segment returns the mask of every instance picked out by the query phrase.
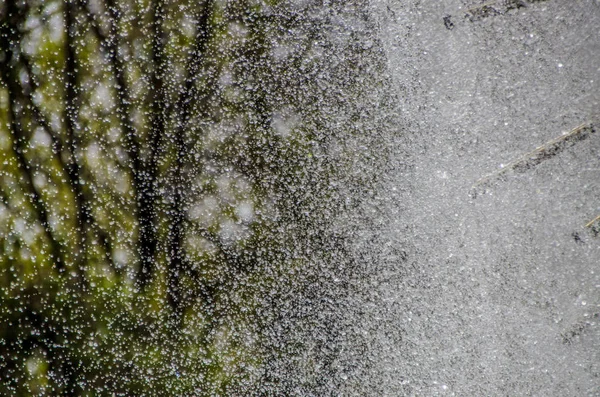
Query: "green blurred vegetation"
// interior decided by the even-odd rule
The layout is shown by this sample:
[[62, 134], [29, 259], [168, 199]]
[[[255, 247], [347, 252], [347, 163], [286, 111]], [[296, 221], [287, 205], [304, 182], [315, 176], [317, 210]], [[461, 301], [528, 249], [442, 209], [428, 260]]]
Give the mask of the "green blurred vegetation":
[[[267, 361], [281, 353], [265, 351], [261, 333], [283, 314], [271, 309], [277, 296], [288, 295], [317, 250], [332, 258], [339, 249], [327, 242], [327, 220], [356, 205], [354, 188], [368, 190], [374, 179], [366, 172], [350, 172], [358, 161], [374, 162], [386, 156], [339, 141], [339, 130], [352, 138], [364, 133], [373, 109], [379, 107], [376, 91], [384, 83], [372, 80], [374, 72], [364, 54], [377, 51], [349, 33], [344, 53], [337, 53], [320, 22], [298, 8], [277, 1], [237, 0], [70, 0], [64, 1], [20, 0], [0, 4], [1, 31], [0, 154], [0, 395], [234, 395], [261, 379]], [[359, 97], [368, 97], [362, 109], [330, 116]], [[305, 285], [313, 286], [316, 273], [304, 277]], [[343, 196], [337, 186], [345, 185], [352, 196]], [[332, 74], [347, 87], [332, 86]], [[334, 156], [325, 155], [334, 142]], [[335, 65], [324, 70], [323, 62]]]
[[287, 167], [294, 168], [294, 157], [305, 156], [302, 138], [277, 136], [270, 124], [272, 110], [265, 102], [266, 86], [257, 83], [270, 73], [260, 59], [270, 50], [266, 30], [277, 21], [263, 14], [265, 5], [247, 1], [104, 1], [10, 1], [2, 5], [2, 74], [0, 143], [2, 204], [0, 208], [1, 271], [0, 388], [2, 395], [163, 395], [222, 394], [244, 368], [259, 364], [252, 337], [242, 335], [253, 310], [253, 291], [236, 283], [254, 278], [260, 273], [252, 252], [269, 249], [269, 202], [265, 168], [271, 166], [281, 147], [286, 146]]

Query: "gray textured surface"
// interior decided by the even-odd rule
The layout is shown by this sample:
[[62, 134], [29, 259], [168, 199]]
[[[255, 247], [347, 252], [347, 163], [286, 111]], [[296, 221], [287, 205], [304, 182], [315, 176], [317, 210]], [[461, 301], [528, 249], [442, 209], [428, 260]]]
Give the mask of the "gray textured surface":
[[[512, 9], [501, 0], [485, 15], [466, 16], [468, 8], [479, 2], [466, 0], [426, 1], [377, 0], [371, 3], [380, 20], [380, 35], [385, 51], [405, 133], [391, 137], [397, 147], [394, 171], [388, 175], [378, 195], [379, 228], [373, 231], [379, 243], [370, 249], [375, 261], [371, 301], [373, 335], [371, 389], [376, 395], [512, 395], [561, 396], [600, 395], [600, 240], [582, 226], [600, 213], [600, 133], [596, 133], [522, 173], [511, 174], [494, 182], [483, 195], [474, 198], [468, 193], [475, 182], [539, 146], [585, 122], [600, 122], [600, 3], [594, 0], [521, 2], [528, 6]], [[452, 25], [443, 23], [448, 15]]]

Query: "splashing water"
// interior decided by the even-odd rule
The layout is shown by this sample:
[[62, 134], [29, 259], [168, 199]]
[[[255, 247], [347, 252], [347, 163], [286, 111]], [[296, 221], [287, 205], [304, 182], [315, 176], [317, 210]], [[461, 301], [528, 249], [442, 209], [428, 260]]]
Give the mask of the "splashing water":
[[392, 0], [46, 1], [27, 0], [0, 4], [0, 119], [0, 395], [394, 396], [407, 395], [597, 395], [600, 390], [600, 294], [598, 222], [600, 90], [600, 5], [597, 0], [400, 1]]

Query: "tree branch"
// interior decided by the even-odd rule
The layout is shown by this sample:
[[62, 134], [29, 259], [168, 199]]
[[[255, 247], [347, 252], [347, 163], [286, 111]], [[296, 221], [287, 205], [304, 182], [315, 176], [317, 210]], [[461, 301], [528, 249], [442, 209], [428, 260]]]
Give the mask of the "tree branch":
[[77, 226], [77, 242], [78, 252], [74, 253], [76, 269], [85, 288], [85, 262], [87, 258], [87, 231], [91, 225], [91, 209], [84, 195], [83, 188], [84, 182], [81, 178], [81, 167], [76, 157], [79, 141], [76, 135], [79, 101], [77, 90], [79, 65], [76, 54], [76, 8], [72, 0], [66, 0], [64, 7], [64, 15], [66, 35], [65, 50], [65, 67], [64, 74], [65, 88], [64, 125], [66, 132], [65, 146], [68, 159], [66, 163], [67, 173], [75, 200]]
[[171, 212], [171, 223], [169, 231], [168, 295], [168, 300], [176, 317], [182, 317], [185, 302], [182, 302], [182, 294], [180, 284], [181, 274], [190, 266], [185, 266], [184, 234], [185, 206], [183, 191], [185, 184], [183, 172], [183, 167], [189, 157], [186, 142], [186, 132], [191, 118], [192, 102], [195, 84], [199, 72], [204, 62], [206, 49], [211, 38], [210, 21], [214, 0], [206, 0], [196, 25], [196, 37], [193, 50], [188, 59], [186, 79], [175, 110], [180, 111], [180, 117], [175, 129], [175, 136], [176, 154], [174, 176], [174, 195]]
[[[50, 137], [52, 142], [52, 151], [61, 167], [62, 172], [67, 175], [68, 182], [73, 192], [78, 188], [77, 181], [69, 176], [69, 167], [62, 154], [66, 151], [58, 132], [53, 129], [40, 107], [35, 102], [33, 96], [39, 85], [35, 80], [33, 69], [30, 62], [24, 54], [21, 54], [20, 61], [26, 72], [30, 86], [29, 91], [23, 95], [27, 102], [28, 106], [31, 110], [38, 125], [43, 128]], [[90, 206], [91, 198], [82, 188], [83, 195], [89, 210], [89, 220], [95, 235], [99, 238], [105, 252], [105, 256], [108, 262], [116, 269], [116, 265], [112, 257], [110, 237], [97, 223]]]
[[149, 155], [143, 163], [142, 169], [134, 175], [139, 223], [139, 235], [138, 248], [140, 259], [140, 264], [137, 277], [138, 286], [143, 290], [152, 279], [155, 267], [155, 257], [158, 245], [157, 235], [158, 207], [158, 156], [161, 151], [162, 139], [166, 124], [166, 96], [164, 84], [164, 76], [166, 65], [166, 56], [164, 46], [164, 37], [163, 26], [165, 9], [164, 0], [153, 0], [152, 5], [153, 18], [152, 25], [152, 62], [154, 67], [151, 77], [151, 85], [152, 97], [150, 113]]
[[20, 60], [26, 72], [30, 86], [29, 92], [24, 95], [38, 125], [42, 127], [50, 137], [52, 142], [52, 150], [59, 160], [65, 171], [67, 170], [66, 165], [60, 155], [63, 151], [64, 147], [58, 133], [52, 128], [50, 123], [45, 116], [42, 110], [35, 102], [33, 96], [38, 87], [33, 71], [32, 65], [25, 55], [21, 54]]
[[113, 0], [106, 0], [107, 8], [111, 16], [110, 23], [110, 32], [106, 34], [99, 25], [97, 19], [93, 17], [93, 13], [87, 0], [80, 0], [80, 6], [86, 10], [85, 14], [88, 22], [100, 42], [101, 47], [105, 50], [115, 79], [115, 88], [117, 95], [117, 114], [123, 130], [127, 153], [131, 161], [131, 170], [133, 176], [137, 175], [142, 168], [142, 161], [140, 157], [140, 144], [137, 138], [137, 132], [131, 119], [132, 108], [131, 103], [132, 98], [125, 72], [126, 68], [122, 59], [119, 55], [119, 42], [118, 27], [121, 17], [118, 7]]
[[34, 183], [33, 171], [25, 156], [27, 148], [27, 139], [15, 107], [19, 102], [20, 84], [16, 72], [16, 65], [20, 55], [20, 39], [18, 28], [20, 14], [15, 2], [9, 0], [6, 5], [6, 20], [0, 27], [0, 49], [4, 52], [5, 60], [0, 63], [0, 71], [3, 82], [7, 89], [9, 100], [10, 132], [12, 139], [12, 147], [18, 166], [24, 178], [25, 190], [38, 220], [43, 228], [50, 247], [50, 255], [54, 261], [56, 269], [60, 272], [65, 271], [65, 260], [58, 241], [54, 236], [49, 220], [48, 209]]

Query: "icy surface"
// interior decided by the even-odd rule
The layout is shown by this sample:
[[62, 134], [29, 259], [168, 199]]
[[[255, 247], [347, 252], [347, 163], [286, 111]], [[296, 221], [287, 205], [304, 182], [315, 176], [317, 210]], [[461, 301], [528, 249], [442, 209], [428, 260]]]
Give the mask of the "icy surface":
[[[373, 256], [373, 334], [371, 386], [372, 395], [535, 395], [539, 396], [596, 395], [600, 392], [600, 266], [600, 241], [585, 225], [600, 214], [597, 192], [600, 187], [600, 137], [596, 132], [547, 156], [536, 165], [497, 176], [500, 168], [584, 123], [598, 123], [600, 116], [600, 4], [596, 1], [491, 1], [485, 13], [472, 1], [379, 1], [372, 2], [380, 21], [380, 37], [385, 50], [404, 132], [391, 138], [397, 145], [394, 168], [378, 192], [379, 226], [372, 234], [379, 243], [362, 247]], [[473, 185], [490, 174], [492, 181], [480, 194], [473, 194]]]

